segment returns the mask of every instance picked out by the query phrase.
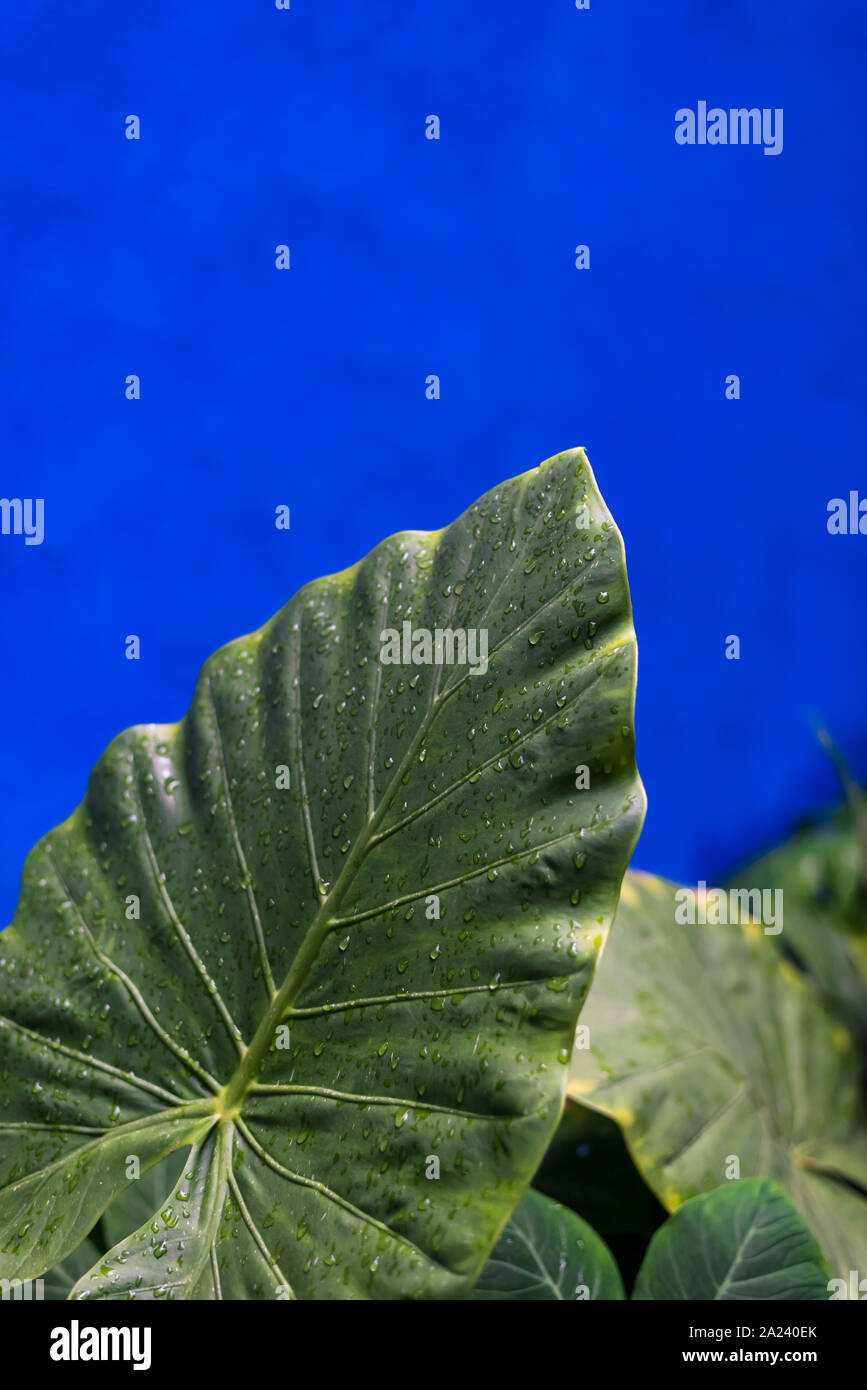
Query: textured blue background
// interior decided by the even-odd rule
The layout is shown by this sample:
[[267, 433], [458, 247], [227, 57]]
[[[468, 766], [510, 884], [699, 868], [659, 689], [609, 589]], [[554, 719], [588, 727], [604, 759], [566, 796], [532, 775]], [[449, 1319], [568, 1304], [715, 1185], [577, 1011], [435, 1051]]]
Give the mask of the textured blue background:
[[[862, 4], [780, 0], [574, 6], [571, 0], [468, 5], [468, 0], [296, 0], [287, 14], [267, 0], [119, 4], [33, 0], [2, 9], [2, 495], [46, 498], [46, 543], [0, 537], [0, 922], [11, 916], [26, 850], [80, 801], [91, 765], [122, 727], [183, 715], [201, 662], [219, 645], [263, 623], [306, 580], [353, 563], [390, 531], [445, 525], [487, 488], [569, 446], [584, 444], [626, 542], [639, 643], [638, 757], [651, 805], [635, 863], [688, 880], [719, 875], [836, 788], [804, 715], [819, 710], [862, 778], [867, 772], [864, 615], [865, 538], [826, 535], [827, 499], [867, 485], [864, 457], [865, 196], [862, 101], [867, 22]], [[673, 112], [698, 103], [785, 108], [784, 149], [677, 147]], [[724, 660], [725, 634], [741, 635], [742, 661]], [[125, 634], [141, 635], [143, 660], [124, 659]], [[142, 376], [142, 401], [124, 400], [126, 374]], [[276, 504], [291, 506], [291, 532], [273, 529]], [[741, 375], [742, 400], [723, 399], [727, 373]], [[574, 269], [576, 243], [591, 245], [591, 271]], [[442, 376], [442, 400], [425, 400], [426, 374]], [[274, 247], [291, 245], [292, 270], [275, 270]], [[142, 118], [141, 142], [123, 138], [128, 113]], [[441, 116], [441, 141], [423, 138], [427, 114]]]

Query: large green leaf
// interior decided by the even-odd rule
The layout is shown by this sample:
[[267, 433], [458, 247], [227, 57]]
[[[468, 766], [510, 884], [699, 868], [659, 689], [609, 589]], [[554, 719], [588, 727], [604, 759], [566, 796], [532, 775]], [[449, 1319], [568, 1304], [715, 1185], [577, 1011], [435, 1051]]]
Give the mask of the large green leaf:
[[[16, 921], [0, 941], [0, 1275], [38, 1275], [72, 1251], [124, 1185], [130, 1154], [144, 1171], [177, 1150], [189, 1150], [180, 1183], [77, 1284], [77, 1296], [377, 1298], [464, 1296], [537, 1165], [560, 1115], [572, 1034], [644, 810], [633, 745], [635, 646], [621, 542], [580, 449], [497, 487], [446, 531], [393, 536], [351, 571], [307, 585], [263, 630], [230, 645], [205, 663], [188, 716], [177, 726], [143, 726], [117, 738], [95, 768], [83, 806], [28, 857]], [[486, 630], [489, 666], [382, 663], [382, 632], [410, 629]]]
[[744, 1179], [685, 1202], [653, 1236], [636, 1282], [634, 1300], [760, 1300], [825, 1301], [829, 1300], [828, 1269], [818, 1244], [794, 1206], [777, 1183], [767, 1179]]
[[858, 1090], [858, 1059], [847, 1033], [833, 1022], [759, 925], [688, 926], [675, 922], [675, 885], [634, 872], [626, 877], [617, 916], [582, 1023], [590, 1032], [590, 1049], [574, 1051], [569, 1092], [574, 1098], [613, 1117], [620, 1125], [635, 1161], [664, 1205], [672, 1211], [688, 1198], [723, 1184], [728, 1176], [777, 1178], [813, 1230], [838, 1278], [862, 1266], [867, 1239], [867, 1135]]
[[570, 1301], [621, 1300], [625, 1297], [621, 1277], [611, 1251], [591, 1226], [572, 1211], [530, 1189], [507, 1224], [469, 1298], [478, 1301], [509, 1300], [529, 1301], [550, 1300]]

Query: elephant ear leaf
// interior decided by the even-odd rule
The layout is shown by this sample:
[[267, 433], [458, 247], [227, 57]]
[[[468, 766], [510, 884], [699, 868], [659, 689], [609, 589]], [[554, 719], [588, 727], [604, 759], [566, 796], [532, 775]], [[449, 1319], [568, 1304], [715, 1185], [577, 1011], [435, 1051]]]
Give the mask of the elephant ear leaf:
[[516, 1300], [521, 1301], [558, 1300], [562, 1301], [621, 1300], [625, 1297], [621, 1277], [611, 1251], [591, 1226], [570, 1209], [531, 1189], [526, 1195], [505, 1228], [470, 1297], [474, 1301]]
[[745, 1179], [688, 1201], [654, 1234], [636, 1281], [634, 1300], [758, 1300], [827, 1301], [829, 1297], [829, 1270], [817, 1242], [781, 1186], [770, 1179]]
[[149, 1220], [132, 1223], [74, 1287], [72, 1298], [463, 1298], [538, 1164], [561, 1112], [574, 1027], [644, 813], [633, 756], [635, 643], [621, 541], [580, 449], [498, 486], [444, 532], [394, 535], [352, 570], [308, 584], [266, 627], [218, 652], [203, 667], [188, 716], [178, 725], [138, 727], [118, 737], [94, 769], [84, 804], [30, 853], [15, 921], [0, 943], [0, 1276], [37, 1277], [76, 1249], [135, 1173], [186, 1154], [178, 1181], [166, 1179]]

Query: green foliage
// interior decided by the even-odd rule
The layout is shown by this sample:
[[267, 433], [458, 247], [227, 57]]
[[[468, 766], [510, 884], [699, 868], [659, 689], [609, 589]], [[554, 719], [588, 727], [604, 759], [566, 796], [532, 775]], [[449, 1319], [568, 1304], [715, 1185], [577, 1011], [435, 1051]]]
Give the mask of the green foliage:
[[674, 884], [631, 872], [625, 881], [615, 924], [582, 1022], [592, 1038], [589, 1050], [574, 1052], [569, 1095], [613, 1118], [620, 1126], [638, 1170], [669, 1211], [734, 1177], [772, 1177], [780, 1182], [816, 1236], [835, 1276], [861, 1267], [867, 1243], [867, 1132], [859, 1086], [860, 1056], [848, 1033], [832, 1020], [791, 965], [782, 959], [760, 925], [679, 925], [675, 919]]
[[[644, 811], [632, 740], [635, 646], [622, 545], [580, 449], [497, 487], [443, 533], [392, 536], [353, 570], [308, 585], [263, 629], [221, 650], [204, 665], [189, 713], [179, 725], [139, 727], [118, 737], [94, 769], [84, 804], [29, 855], [16, 917], [0, 945], [0, 1277], [38, 1277], [91, 1239], [101, 1256], [83, 1273], [79, 1249], [72, 1298], [445, 1298], [465, 1295], [539, 1163], [560, 1116], [573, 1033]], [[383, 664], [380, 634], [407, 623], [414, 630], [458, 629], [488, 633], [488, 667]], [[116, 1202], [127, 1190], [130, 1155], [146, 1170], [187, 1155], [139, 1214]], [[577, 786], [576, 763], [589, 769], [590, 789]]]
[[[771, 1300], [828, 1301], [828, 1267], [812, 1233], [779, 1185], [770, 1180], [746, 1179], [685, 1202], [652, 1237], [632, 1295], [635, 1300]], [[623, 1285], [611, 1252], [589, 1224], [555, 1202], [531, 1191], [511, 1218], [473, 1292], [473, 1299], [586, 1301], [624, 1298]]]
[[[309, 584], [266, 627], [220, 651], [204, 666], [186, 719], [121, 734], [95, 768], [84, 804], [28, 857], [16, 919], [0, 944], [0, 1279], [44, 1277], [47, 1298], [624, 1300], [827, 1300], [832, 1286], [851, 1296], [867, 1249], [867, 806], [828, 738], [848, 801], [739, 873], [730, 888], [782, 891], [782, 931], [754, 922], [685, 925], [675, 915], [677, 885], [625, 869], [644, 811], [633, 745], [635, 646], [622, 546], [580, 449], [496, 488], [443, 533], [393, 536], [351, 571]], [[403, 642], [440, 629], [487, 634], [488, 659], [473, 666], [407, 661]], [[575, 1023], [593, 981], [576, 1047]]]
[[852, 1034], [863, 1051], [867, 1046], [867, 913], [864, 909], [864, 833], [860, 815], [854, 814], [850, 804], [801, 828], [789, 841], [738, 872], [737, 882], [784, 892], [786, 929], [774, 942], [804, 973], [807, 981]]

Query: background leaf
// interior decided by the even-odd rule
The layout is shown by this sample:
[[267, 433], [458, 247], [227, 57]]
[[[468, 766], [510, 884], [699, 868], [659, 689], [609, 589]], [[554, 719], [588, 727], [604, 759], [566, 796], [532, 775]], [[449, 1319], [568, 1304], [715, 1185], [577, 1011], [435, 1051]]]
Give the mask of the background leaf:
[[828, 1269], [816, 1240], [779, 1185], [769, 1180], [745, 1179], [687, 1201], [653, 1236], [632, 1297], [637, 1300], [829, 1300]]
[[785, 928], [774, 943], [802, 969], [819, 994], [852, 1033], [862, 1049], [867, 1048], [867, 916], [863, 908], [864, 847], [860, 825], [854, 822], [850, 807], [840, 807], [833, 816], [815, 820], [798, 830], [788, 841], [755, 862], [740, 869], [731, 884], [784, 890]]
[[536, 1301], [541, 1300], [583, 1301], [593, 1299], [624, 1299], [623, 1284], [614, 1258], [604, 1242], [589, 1224], [572, 1211], [531, 1189], [526, 1195], [504, 1230], [470, 1298], [477, 1301], [510, 1300]]
[[[94, 770], [84, 805], [28, 857], [16, 920], [0, 944], [0, 1128], [0, 1274], [39, 1274], [73, 1250], [125, 1183], [125, 1158], [138, 1153], [143, 1171], [181, 1148], [188, 1151], [181, 1180], [150, 1222], [125, 1234], [74, 1291], [89, 1297], [463, 1297], [538, 1164], [559, 1117], [574, 1026], [644, 813], [633, 742], [635, 647], [621, 541], [579, 449], [497, 487], [443, 533], [392, 536], [352, 571], [309, 584], [266, 627], [218, 652], [202, 669], [190, 712], [179, 726], [142, 726], [118, 737]], [[386, 665], [379, 659], [385, 629], [487, 631], [489, 666]], [[576, 764], [589, 768], [590, 789], [576, 789]]]
[[569, 1094], [617, 1120], [641, 1172], [668, 1210], [725, 1182], [727, 1166], [736, 1157], [741, 1178], [765, 1176], [779, 1180], [816, 1236], [838, 1278], [861, 1265], [867, 1244], [867, 1133], [858, 1090], [859, 1060], [846, 1031], [834, 1024], [791, 966], [782, 960], [759, 926], [688, 926], [675, 923], [675, 884], [631, 872], [625, 881], [617, 916], [582, 1023], [590, 1029], [590, 1049], [574, 1052]]

